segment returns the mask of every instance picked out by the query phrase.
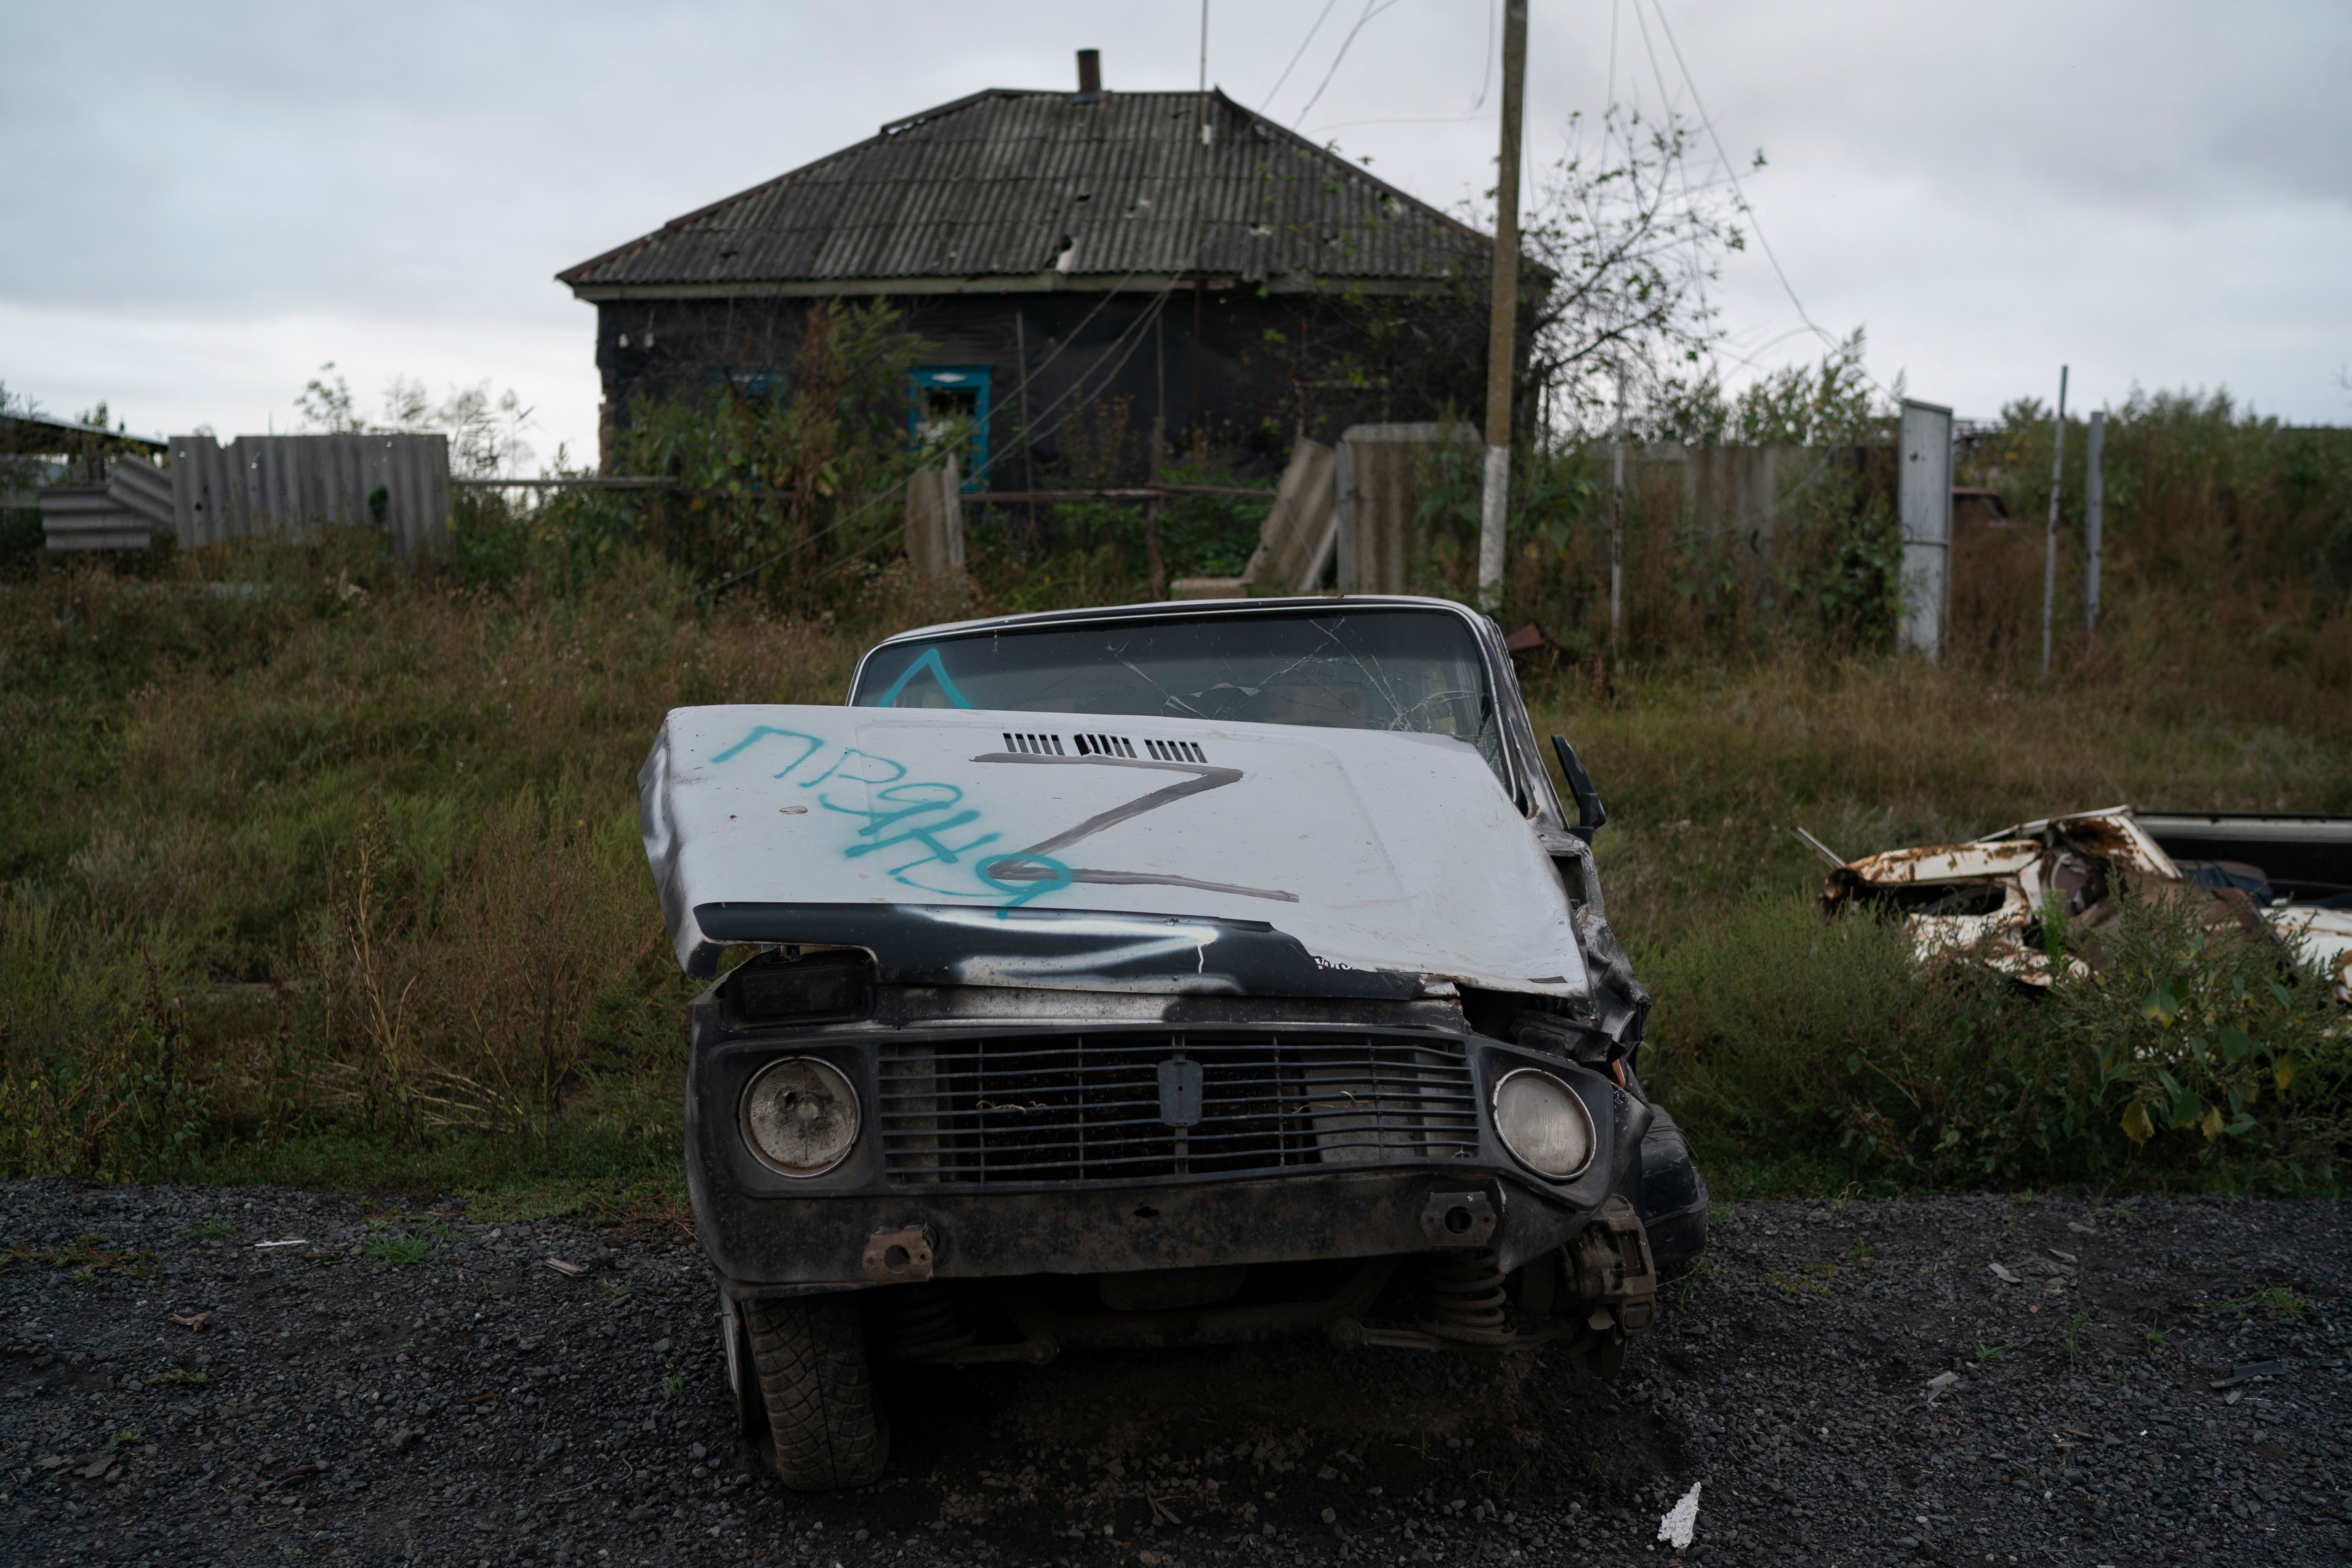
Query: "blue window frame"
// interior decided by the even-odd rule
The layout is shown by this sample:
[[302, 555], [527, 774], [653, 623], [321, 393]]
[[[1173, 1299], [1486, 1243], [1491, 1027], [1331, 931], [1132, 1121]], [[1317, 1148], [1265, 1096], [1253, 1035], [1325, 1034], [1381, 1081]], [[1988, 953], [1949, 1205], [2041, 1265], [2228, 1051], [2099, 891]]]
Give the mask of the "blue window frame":
[[970, 444], [961, 459], [962, 489], [972, 491], [988, 487], [989, 430], [991, 418], [992, 367], [979, 365], [921, 366], [911, 373], [908, 425], [909, 440], [920, 444], [943, 424], [970, 419], [971, 426]]
[[708, 368], [708, 377], [711, 386], [730, 385], [738, 391], [752, 397], [770, 397], [782, 395], [788, 389], [788, 377], [784, 373], [768, 368], [729, 365], [715, 365]]

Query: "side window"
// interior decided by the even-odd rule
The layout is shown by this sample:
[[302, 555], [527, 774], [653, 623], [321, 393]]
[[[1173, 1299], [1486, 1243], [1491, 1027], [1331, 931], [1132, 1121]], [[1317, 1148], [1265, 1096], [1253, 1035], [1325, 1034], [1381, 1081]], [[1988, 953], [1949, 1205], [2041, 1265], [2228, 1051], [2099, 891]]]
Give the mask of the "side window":
[[919, 444], [930, 441], [959, 423], [968, 423], [971, 430], [970, 445], [959, 457], [964, 489], [973, 490], [990, 488], [988, 446], [992, 374], [991, 366], [922, 366], [910, 374], [909, 438]]
[[708, 373], [712, 385], [730, 385], [748, 397], [769, 398], [783, 395], [787, 389], [787, 377], [783, 373], [773, 369], [731, 365], [711, 366]]

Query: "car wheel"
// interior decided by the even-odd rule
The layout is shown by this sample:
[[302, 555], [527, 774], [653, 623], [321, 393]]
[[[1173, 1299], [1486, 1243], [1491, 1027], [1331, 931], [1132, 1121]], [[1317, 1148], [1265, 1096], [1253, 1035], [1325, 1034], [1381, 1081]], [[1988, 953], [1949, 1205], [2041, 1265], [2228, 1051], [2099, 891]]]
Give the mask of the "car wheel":
[[1654, 1119], [1642, 1142], [1638, 1211], [1661, 1279], [1680, 1275], [1704, 1252], [1707, 1240], [1708, 1188], [1695, 1164], [1684, 1135], [1664, 1107], [1652, 1107]]
[[887, 1429], [873, 1384], [858, 1300], [846, 1293], [794, 1299], [745, 1301], [739, 1306], [772, 1439], [774, 1469], [786, 1487], [814, 1492], [866, 1485], [878, 1479], [887, 1462]]
[[735, 1409], [740, 1437], [755, 1443], [768, 1433], [768, 1417], [753, 1362], [749, 1332], [739, 1307], [722, 1293], [720, 1297], [719, 1321], [730, 1394]]

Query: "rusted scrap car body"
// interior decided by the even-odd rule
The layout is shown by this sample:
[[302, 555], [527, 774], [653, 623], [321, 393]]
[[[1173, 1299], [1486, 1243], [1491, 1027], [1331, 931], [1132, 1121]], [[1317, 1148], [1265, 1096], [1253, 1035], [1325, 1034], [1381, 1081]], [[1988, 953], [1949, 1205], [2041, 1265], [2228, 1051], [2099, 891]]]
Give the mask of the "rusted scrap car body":
[[[1974, 952], [2025, 984], [2047, 986], [2053, 978], [2049, 953], [2039, 939], [2040, 922], [2053, 903], [2073, 925], [2094, 932], [2119, 913], [2116, 893], [2194, 900], [2206, 919], [2291, 942], [2331, 974], [2334, 1000], [2352, 1007], [2352, 817], [2138, 812], [2126, 805], [2021, 824], [1970, 842], [1889, 851], [1833, 866], [1822, 898], [1826, 910], [1864, 904], [1901, 915], [1922, 959]], [[2064, 960], [2078, 974], [2090, 969], [2080, 956]]]
[[698, 1233], [717, 1275], [744, 1426], [775, 1428], [778, 1469], [793, 1486], [852, 1485], [879, 1467], [871, 1440], [806, 1432], [782, 1360], [866, 1355], [935, 1365], [1046, 1361], [1068, 1346], [1181, 1346], [1318, 1331], [1344, 1345], [1432, 1350], [1558, 1343], [1607, 1373], [1653, 1314], [1657, 1278], [1704, 1247], [1706, 1194], [1678, 1130], [1642, 1090], [1638, 1055], [1648, 1001], [1608, 926], [1589, 840], [1604, 815], [1564, 742], [1579, 820], [1563, 815], [1493, 623], [1443, 600], [1352, 597], [1150, 605], [1005, 618], [908, 632], [868, 652], [844, 708], [731, 707], [673, 711], [641, 777], [646, 846], [681, 963], [708, 975], [725, 949], [752, 952], [693, 1004], [686, 1159]]

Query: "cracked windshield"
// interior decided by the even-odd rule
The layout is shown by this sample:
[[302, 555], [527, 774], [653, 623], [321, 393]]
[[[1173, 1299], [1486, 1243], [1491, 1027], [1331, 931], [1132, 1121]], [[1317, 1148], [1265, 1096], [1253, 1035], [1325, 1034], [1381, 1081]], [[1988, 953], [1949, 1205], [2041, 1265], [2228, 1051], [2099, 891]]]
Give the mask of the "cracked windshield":
[[876, 650], [858, 677], [852, 705], [909, 708], [961, 708], [1096, 716], [1122, 715], [1411, 731], [1454, 736], [1472, 742], [1501, 776], [1493, 699], [1472, 637], [1459, 618], [1441, 612], [1392, 611], [1310, 615], [1228, 616], [1063, 629], [1045, 628], [901, 644]]

